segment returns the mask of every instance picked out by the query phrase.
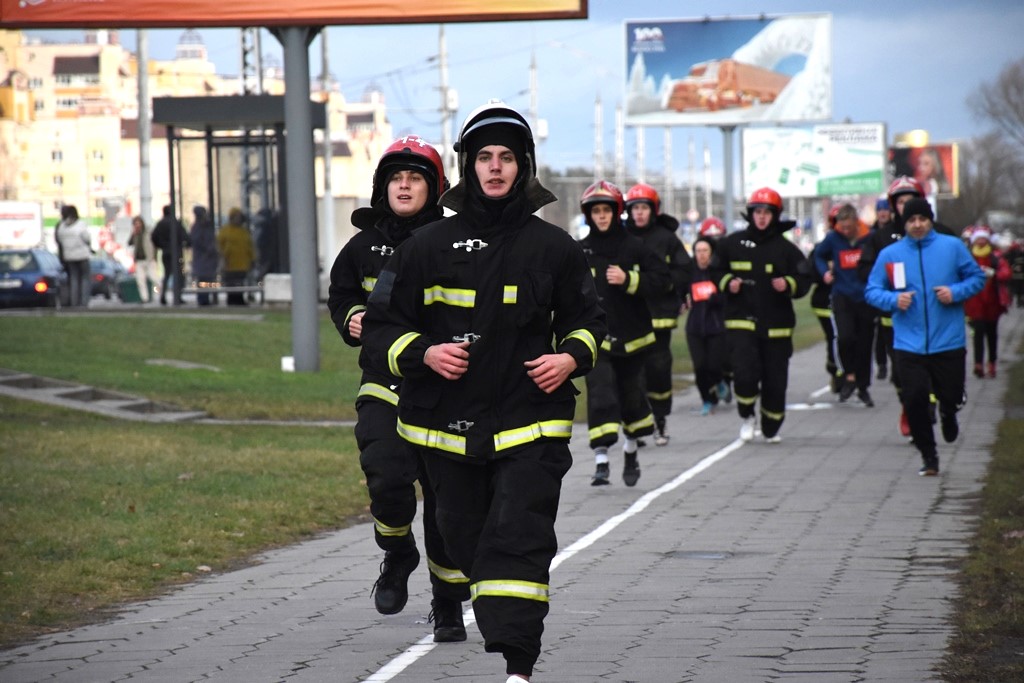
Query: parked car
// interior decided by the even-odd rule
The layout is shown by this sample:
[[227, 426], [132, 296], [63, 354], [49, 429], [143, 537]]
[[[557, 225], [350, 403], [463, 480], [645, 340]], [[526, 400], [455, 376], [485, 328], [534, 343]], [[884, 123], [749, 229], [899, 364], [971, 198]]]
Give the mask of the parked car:
[[68, 282], [67, 275], [56, 255], [42, 248], [0, 250], [0, 307], [47, 307], [58, 308], [67, 300]]
[[128, 276], [127, 271], [122, 264], [106, 254], [101, 253], [90, 257], [91, 296], [101, 295], [109, 301], [115, 295], [120, 296], [120, 282]]

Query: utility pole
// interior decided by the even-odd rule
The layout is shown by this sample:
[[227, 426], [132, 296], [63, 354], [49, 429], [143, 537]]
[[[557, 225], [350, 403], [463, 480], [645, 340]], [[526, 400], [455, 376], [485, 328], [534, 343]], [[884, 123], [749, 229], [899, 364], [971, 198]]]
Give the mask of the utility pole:
[[331, 135], [330, 118], [330, 105], [332, 88], [329, 67], [328, 30], [325, 26], [320, 32], [322, 56], [321, 90], [326, 111], [323, 133], [323, 175], [324, 181], [323, 192], [324, 238], [324, 248], [328, 263], [332, 263], [335, 255], [335, 228], [334, 203], [332, 181], [333, 146]]
[[695, 147], [695, 142], [691, 134], [688, 141], [689, 169], [689, 198], [688, 211], [696, 211], [697, 200], [696, 197], [696, 181], [695, 160], [696, 156]]
[[451, 119], [453, 114], [457, 109], [457, 103], [454, 91], [449, 89], [448, 78], [447, 50], [444, 24], [439, 24], [439, 65], [441, 105], [441, 151], [442, 161], [452, 185], [456, 184], [459, 179], [460, 171], [457, 167], [456, 157], [453, 149], [451, 129]]
[[672, 129], [667, 125], [663, 130], [663, 142], [664, 174], [665, 178], [664, 185], [665, 199], [663, 203], [663, 207], [667, 207], [667, 212], [671, 215], [675, 216], [674, 197], [674, 180], [672, 155]]
[[151, 176], [150, 149], [151, 141], [151, 115], [149, 97], [148, 72], [148, 53], [149, 47], [148, 30], [140, 28], [137, 32], [138, 104], [138, 123], [140, 182], [139, 192], [140, 204], [138, 212], [148, 226], [153, 219]]
[[[534, 159], [536, 176], [540, 179], [541, 164], [540, 155], [542, 143], [546, 136], [546, 130], [542, 130], [539, 115], [539, 98], [538, 73], [535, 50], [532, 50], [529, 74], [529, 110], [530, 124], [534, 139]], [[545, 207], [541, 207], [537, 212], [538, 217], [545, 219]]]
[[594, 141], [595, 145], [594, 150], [594, 181], [596, 182], [604, 177], [603, 123], [603, 108], [600, 93], [598, 93], [595, 102], [594, 125]]
[[624, 141], [624, 115], [621, 103], [616, 105], [615, 116], [615, 184], [621, 187], [625, 181], [625, 164]]
[[636, 126], [636, 144], [637, 164], [636, 177], [638, 182], [645, 182], [646, 153], [645, 144], [645, 134], [646, 128], [642, 126]]
[[[706, 208], [705, 215], [708, 216], [714, 215], [712, 203], [711, 170], [711, 159], [710, 150], [706, 142], [704, 148], [704, 165], [705, 187], [705, 202]], [[726, 227], [727, 231], [732, 227], [727, 224]]]

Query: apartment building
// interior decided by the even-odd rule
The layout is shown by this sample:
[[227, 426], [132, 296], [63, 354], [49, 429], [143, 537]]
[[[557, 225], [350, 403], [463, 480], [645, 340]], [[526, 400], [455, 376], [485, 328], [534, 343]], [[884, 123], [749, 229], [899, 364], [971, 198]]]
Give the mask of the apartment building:
[[[97, 225], [110, 223], [114, 218], [139, 212], [138, 58], [121, 44], [118, 31], [87, 31], [83, 42], [45, 42], [19, 31], [0, 30], [0, 199], [41, 202], [45, 223], [54, 224], [64, 203], [76, 204], [84, 218]], [[373, 164], [393, 136], [381, 93], [371, 91], [359, 102], [350, 103], [334, 88], [327, 96], [332, 138], [332, 195], [344, 200], [340, 206], [351, 207], [370, 195]], [[186, 29], [179, 40], [174, 60], [150, 60], [146, 63], [150, 97], [215, 96], [239, 94], [240, 78], [218, 73], [198, 32]], [[163, 126], [155, 125], [151, 128], [150, 167], [153, 212], [170, 201], [167, 135]], [[283, 94], [282, 69], [273, 67], [263, 70], [264, 93]], [[323, 195], [323, 146], [321, 138], [316, 157], [316, 194]], [[323, 102], [325, 94], [315, 85], [312, 97]]]

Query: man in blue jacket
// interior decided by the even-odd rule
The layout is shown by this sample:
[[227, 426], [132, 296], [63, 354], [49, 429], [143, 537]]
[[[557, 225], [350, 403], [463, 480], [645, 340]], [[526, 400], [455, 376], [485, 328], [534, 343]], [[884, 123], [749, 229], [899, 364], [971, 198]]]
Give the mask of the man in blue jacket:
[[945, 442], [953, 442], [960, 433], [956, 413], [966, 401], [965, 386], [966, 341], [963, 302], [984, 288], [985, 276], [960, 239], [935, 232], [931, 206], [924, 198], [914, 197], [902, 208], [907, 237], [881, 250], [870, 273], [865, 293], [868, 303], [883, 311], [893, 311], [894, 355], [903, 383], [902, 397], [914, 443], [922, 455], [923, 465], [919, 472], [923, 476], [935, 476], [940, 471], [936, 443], [929, 413], [929, 390], [938, 398], [942, 432]]

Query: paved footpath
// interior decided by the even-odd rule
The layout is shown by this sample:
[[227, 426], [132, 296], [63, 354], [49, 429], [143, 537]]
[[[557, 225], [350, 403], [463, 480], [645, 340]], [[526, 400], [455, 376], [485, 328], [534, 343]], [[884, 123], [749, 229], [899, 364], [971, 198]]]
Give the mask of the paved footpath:
[[[790, 402], [781, 445], [737, 442], [739, 422], [732, 405], [705, 419], [689, 413], [699, 402], [693, 391], [678, 397], [669, 425], [671, 444], [641, 452], [642, 478], [634, 489], [620, 483], [621, 451], [613, 453], [613, 485], [595, 489], [589, 485], [592, 463], [582, 428], [572, 443], [577, 459], [565, 482], [559, 522], [560, 552], [552, 574], [552, 604], [535, 683], [830, 682], [932, 681], [951, 632], [950, 614], [957, 560], [964, 557], [997, 423], [1002, 416], [1005, 375], [1024, 333], [1024, 310], [1003, 317], [1001, 374], [997, 380], [968, 378], [969, 403], [960, 415], [962, 436], [953, 444], [940, 446], [942, 474], [934, 479], [918, 477], [919, 456], [895, 430], [898, 410], [892, 385], [877, 381], [872, 389], [877, 407], [868, 409], [855, 400], [839, 405], [825, 390], [823, 346], [796, 354], [791, 365]], [[255, 566], [207, 578], [155, 600], [130, 606], [113, 621], [41, 638], [28, 645], [0, 653], [0, 679], [6, 683], [35, 681], [256, 682], [504, 682], [502, 658], [484, 653], [475, 624], [466, 643], [433, 645], [426, 620], [430, 595], [423, 567], [412, 577], [410, 603], [402, 614], [384, 617], [374, 611], [370, 594], [380, 558], [369, 525], [360, 525], [261, 556]]]

